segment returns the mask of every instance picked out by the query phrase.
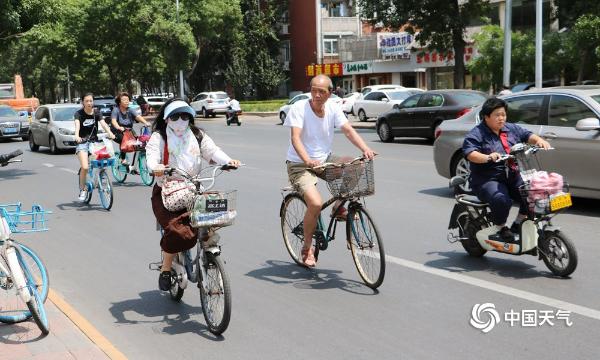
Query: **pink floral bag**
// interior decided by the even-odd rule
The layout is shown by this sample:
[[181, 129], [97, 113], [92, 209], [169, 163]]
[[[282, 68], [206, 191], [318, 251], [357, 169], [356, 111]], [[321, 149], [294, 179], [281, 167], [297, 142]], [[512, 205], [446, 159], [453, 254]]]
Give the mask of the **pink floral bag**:
[[[193, 201], [195, 193], [195, 185], [184, 179], [171, 178], [165, 180], [162, 185], [161, 197], [162, 197], [163, 204], [168, 211], [175, 212], [186, 209], [187, 210]], [[167, 166], [169, 157], [168, 154], [168, 146], [166, 140], [165, 143], [163, 158], [163, 164]]]

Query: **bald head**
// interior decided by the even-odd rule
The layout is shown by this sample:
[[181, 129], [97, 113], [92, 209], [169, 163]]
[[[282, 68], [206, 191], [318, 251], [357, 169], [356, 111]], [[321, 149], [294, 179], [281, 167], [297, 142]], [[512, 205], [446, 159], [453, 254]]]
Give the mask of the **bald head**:
[[333, 84], [331, 78], [326, 75], [322, 74], [321, 74], [314, 77], [313, 78], [310, 83], [311, 87], [321, 88], [324, 89], [331, 91], [333, 90]]

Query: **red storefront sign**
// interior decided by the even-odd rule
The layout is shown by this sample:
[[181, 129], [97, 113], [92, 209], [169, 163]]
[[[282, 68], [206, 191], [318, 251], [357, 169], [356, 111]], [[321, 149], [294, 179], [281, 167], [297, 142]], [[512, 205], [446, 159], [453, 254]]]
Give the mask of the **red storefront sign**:
[[343, 67], [341, 63], [335, 63], [331, 64], [322, 64], [306, 65], [306, 76], [311, 77], [321, 74], [324, 74], [330, 76], [334, 76], [334, 77], [343, 75]]
[[[443, 63], [449, 61], [454, 60], [454, 55], [453, 51], [446, 53], [441, 53], [434, 51], [432, 52], [423, 52], [418, 54], [416, 60], [417, 64], [430, 63]], [[473, 57], [474, 50], [473, 47], [465, 47], [464, 60], [465, 62], [469, 62]]]

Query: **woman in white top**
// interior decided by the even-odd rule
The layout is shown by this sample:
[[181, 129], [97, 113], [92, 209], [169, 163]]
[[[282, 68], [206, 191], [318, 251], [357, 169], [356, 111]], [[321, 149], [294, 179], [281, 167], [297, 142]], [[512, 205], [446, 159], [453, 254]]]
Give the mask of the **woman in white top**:
[[[161, 195], [161, 186], [164, 180], [162, 175], [166, 165], [171, 168], [179, 168], [192, 175], [196, 175], [200, 172], [202, 159], [219, 164], [227, 164], [238, 167], [241, 161], [232, 159], [218, 147], [210, 137], [194, 125], [195, 111], [185, 101], [175, 98], [166, 102], [161, 109], [153, 125], [153, 133], [146, 146], [147, 166], [157, 177], [157, 181], [153, 189], [151, 199], [153, 211], [157, 220], [163, 229], [163, 236], [160, 244], [164, 254], [159, 281], [159, 288], [164, 291], [168, 291], [171, 285], [171, 264], [175, 254], [193, 247], [196, 243], [197, 229], [190, 227], [189, 213], [185, 210], [174, 212], [168, 211], [164, 206]], [[168, 164], [164, 164], [164, 158], [165, 149], [168, 153]]]

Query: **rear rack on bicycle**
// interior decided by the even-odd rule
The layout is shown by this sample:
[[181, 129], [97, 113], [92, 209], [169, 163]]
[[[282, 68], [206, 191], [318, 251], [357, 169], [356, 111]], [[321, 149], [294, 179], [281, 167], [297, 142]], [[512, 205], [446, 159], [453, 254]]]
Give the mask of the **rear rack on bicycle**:
[[113, 166], [115, 162], [115, 158], [114, 157], [110, 157], [112, 158], [97, 160], [91, 160], [90, 163], [90, 168], [96, 168], [111, 167]]
[[45, 210], [40, 206], [42, 205], [33, 204], [30, 211], [22, 211], [22, 203], [16, 203], [14, 204], [0, 204], [0, 215], [6, 219], [12, 233], [25, 233], [47, 231], [48, 229], [46, 224], [47, 220], [46, 215], [53, 212]]

